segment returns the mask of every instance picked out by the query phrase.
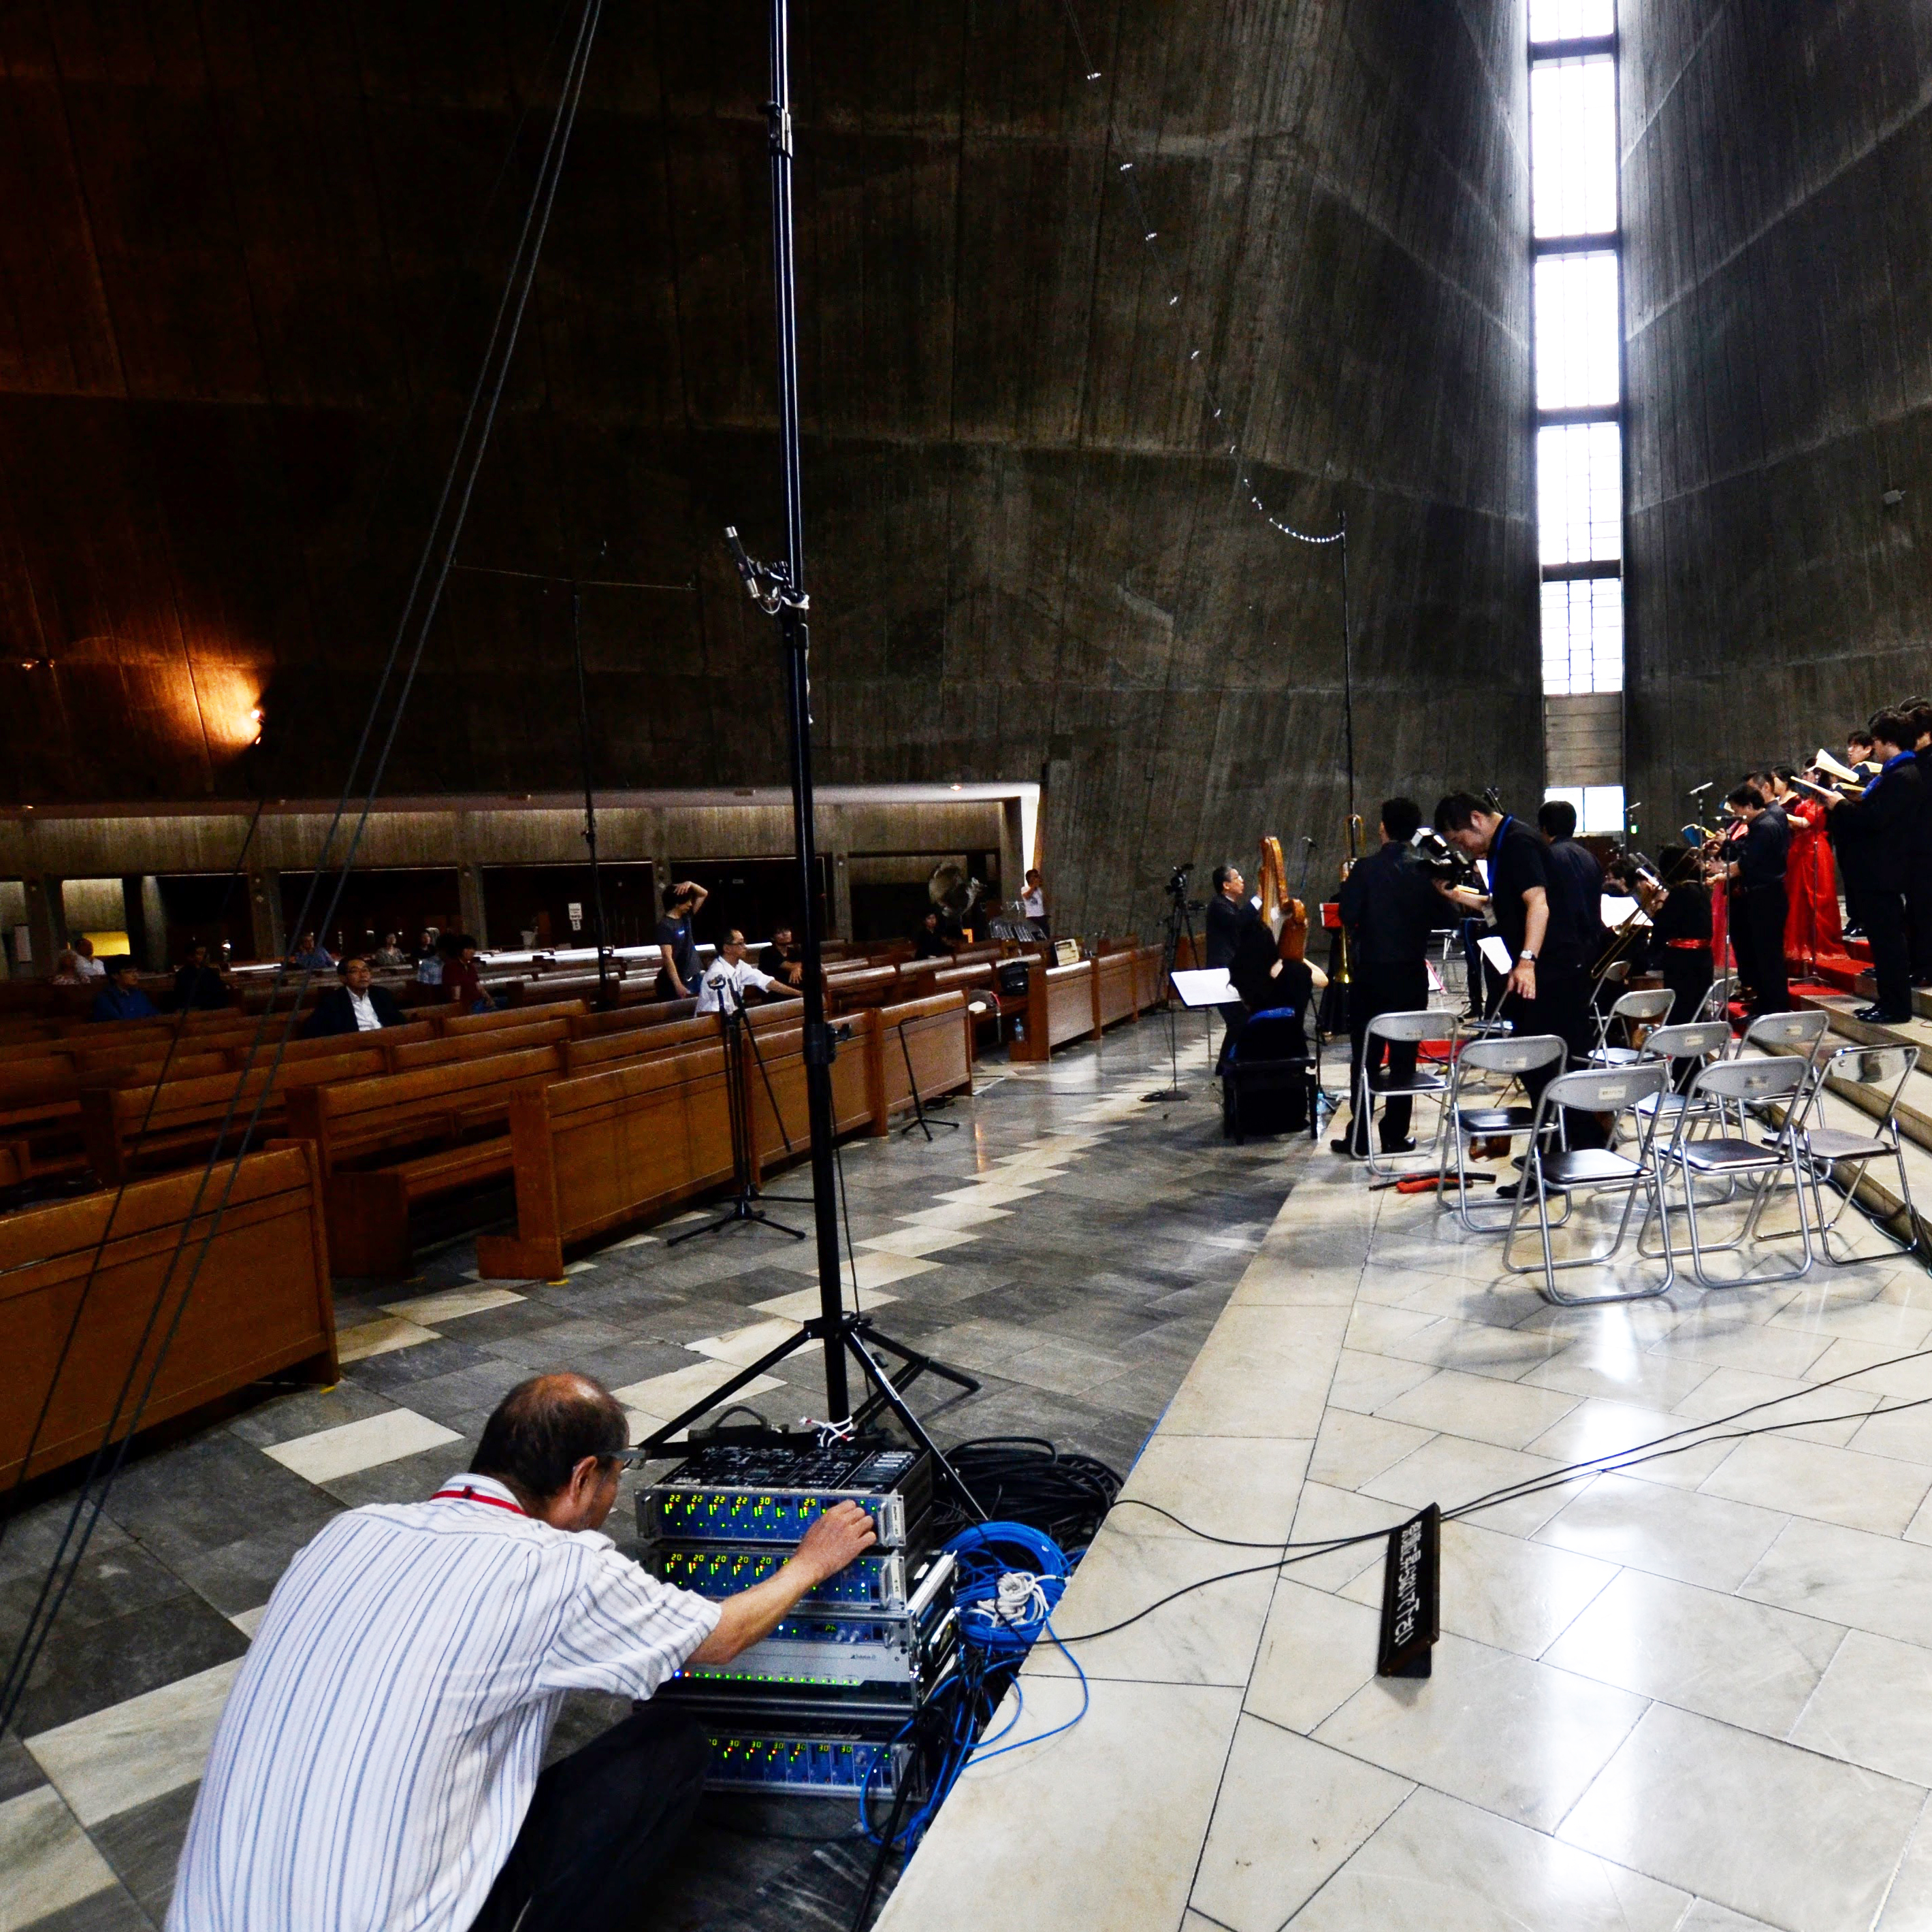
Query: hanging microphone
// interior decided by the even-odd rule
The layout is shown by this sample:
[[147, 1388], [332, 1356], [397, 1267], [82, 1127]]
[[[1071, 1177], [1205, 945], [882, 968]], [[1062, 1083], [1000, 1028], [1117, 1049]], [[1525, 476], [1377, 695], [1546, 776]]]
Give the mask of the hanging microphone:
[[1708, 781], [1693, 788], [1686, 795], [1694, 798], [1699, 797], [1714, 787], [1715, 781]]

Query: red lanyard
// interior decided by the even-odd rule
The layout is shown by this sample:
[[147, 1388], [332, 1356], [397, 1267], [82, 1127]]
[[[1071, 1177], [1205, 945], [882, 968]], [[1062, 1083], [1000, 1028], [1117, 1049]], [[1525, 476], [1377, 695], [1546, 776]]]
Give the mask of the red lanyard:
[[430, 1500], [454, 1499], [464, 1500], [497, 1508], [523, 1516], [526, 1513], [518, 1503], [479, 1492], [466, 1485], [459, 1488], [446, 1488], [438, 1491]]

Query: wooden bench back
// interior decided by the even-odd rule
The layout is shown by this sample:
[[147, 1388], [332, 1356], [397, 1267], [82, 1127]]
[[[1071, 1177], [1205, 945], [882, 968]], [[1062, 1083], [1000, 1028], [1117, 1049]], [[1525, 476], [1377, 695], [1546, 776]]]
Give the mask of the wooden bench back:
[[570, 1022], [567, 1018], [542, 1019], [525, 1026], [496, 1028], [482, 1033], [471, 1033], [398, 1046], [389, 1054], [390, 1069], [398, 1074], [465, 1060], [486, 1058], [530, 1047], [557, 1045], [568, 1038]]
[[[14, 1481], [54, 1375], [55, 1360], [79, 1310], [72, 1347], [52, 1394], [28, 1475], [61, 1467], [97, 1448], [130, 1367], [141, 1388], [177, 1310], [181, 1318], [141, 1419], [146, 1428], [299, 1363], [308, 1365], [310, 1379], [333, 1382], [337, 1373], [332, 1300], [316, 1166], [306, 1149], [284, 1146], [249, 1154], [238, 1165], [218, 1224], [213, 1211], [227, 1179], [218, 1174], [195, 1202], [200, 1174], [192, 1172], [134, 1183], [118, 1195], [98, 1193], [0, 1216], [0, 1486]], [[142, 1340], [150, 1312], [165, 1285], [162, 1317]]]
[[881, 1008], [879, 1013], [878, 1058], [886, 1115], [912, 1105], [912, 1080], [916, 1077], [922, 1101], [970, 1087], [973, 1054], [966, 994], [956, 988]]
[[451, 1138], [506, 1116], [511, 1095], [520, 1088], [561, 1076], [562, 1047], [551, 1044], [376, 1078], [350, 1078], [289, 1095], [289, 1132], [319, 1144], [326, 1173], [338, 1164], [436, 1136]]
[[525, 1026], [544, 1020], [580, 1018], [586, 1016], [589, 1010], [583, 999], [572, 999], [541, 1004], [530, 1003], [490, 1012], [458, 1016], [442, 1020], [440, 1030], [444, 1037], [461, 1037]]

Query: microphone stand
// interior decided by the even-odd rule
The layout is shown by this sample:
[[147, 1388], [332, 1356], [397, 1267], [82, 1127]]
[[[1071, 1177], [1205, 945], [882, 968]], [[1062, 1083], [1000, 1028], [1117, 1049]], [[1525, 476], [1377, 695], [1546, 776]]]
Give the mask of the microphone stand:
[[[880, 1334], [862, 1312], [848, 1312], [843, 1304], [833, 1148], [835, 1124], [831, 1070], [836, 1048], [825, 1014], [820, 913], [818, 902], [807, 594], [804, 555], [793, 192], [794, 131], [790, 84], [788, 0], [772, 0], [770, 20], [770, 98], [766, 105], [772, 214], [772, 246], [777, 331], [781, 465], [786, 538], [783, 560], [763, 564], [748, 556], [734, 526], [725, 532], [745, 587], [762, 610], [776, 620], [784, 667], [804, 1010], [803, 1049], [820, 1310], [800, 1331], [656, 1430], [640, 1446], [656, 1456], [678, 1456], [694, 1445], [676, 1437], [692, 1420], [729, 1403], [740, 1388], [802, 1348], [817, 1346], [822, 1352], [827, 1420], [863, 1425], [883, 1408], [890, 1408], [914, 1443], [932, 1456], [936, 1469], [976, 1516], [985, 1514], [904, 1399], [904, 1390], [921, 1374], [932, 1372], [970, 1394], [981, 1387], [977, 1379]], [[848, 1376], [848, 1356], [854, 1360], [873, 1391], [855, 1413]], [[890, 1373], [879, 1355], [897, 1358], [902, 1367]]]

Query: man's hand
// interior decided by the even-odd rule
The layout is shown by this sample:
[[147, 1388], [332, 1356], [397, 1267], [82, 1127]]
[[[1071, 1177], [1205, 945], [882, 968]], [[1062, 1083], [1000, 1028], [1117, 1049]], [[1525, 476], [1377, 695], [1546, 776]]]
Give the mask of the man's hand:
[[826, 1581], [875, 1544], [877, 1540], [872, 1516], [857, 1504], [849, 1501], [838, 1503], [818, 1518], [809, 1528], [791, 1561], [811, 1574], [810, 1588]]
[[1524, 1000], [1534, 1002], [1537, 995], [1534, 962], [1520, 958], [1514, 964], [1506, 982], [1507, 991]]
[[837, 1504], [813, 1523], [789, 1562], [766, 1580], [724, 1600], [717, 1625], [692, 1656], [691, 1661], [703, 1664], [726, 1663], [770, 1634], [802, 1598], [836, 1574], [877, 1542], [872, 1516], [856, 1504], [848, 1502]]

